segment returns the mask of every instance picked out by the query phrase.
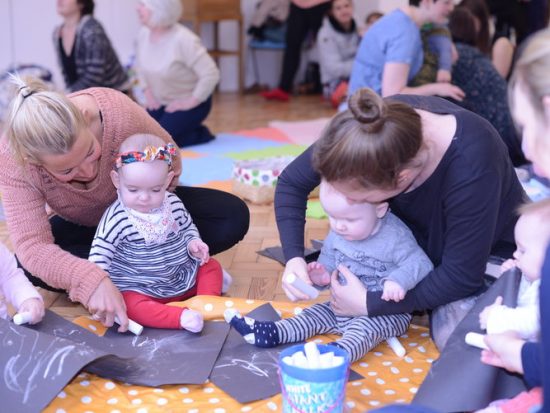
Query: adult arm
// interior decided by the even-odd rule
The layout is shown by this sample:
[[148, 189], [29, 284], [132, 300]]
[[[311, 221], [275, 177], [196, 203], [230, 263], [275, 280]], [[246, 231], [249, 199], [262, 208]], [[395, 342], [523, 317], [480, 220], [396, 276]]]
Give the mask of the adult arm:
[[524, 378], [529, 387], [541, 386], [543, 383], [543, 365], [542, 361], [543, 349], [541, 343], [537, 342], [527, 342], [522, 346], [521, 353], [521, 363], [523, 368]]
[[[483, 276], [485, 272], [486, 262], [491, 250], [497, 223], [499, 209], [510, 206], [500, 205], [501, 196], [499, 183], [503, 180], [498, 171], [490, 171], [465, 179], [459, 179], [454, 183], [450, 183], [441, 191], [442, 207], [445, 212], [445, 221], [442, 225], [443, 244], [444, 248], [441, 260], [429, 274], [413, 289], [408, 292], [404, 300], [389, 305], [380, 299], [380, 293], [368, 292], [367, 297], [368, 315], [395, 314], [429, 309], [470, 296], [480, 291], [483, 285]], [[468, 168], [468, 161], [463, 161], [463, 167]]]
[[32, 172], [25, 171], [5, 154], [9, 151], [6, 147], [0, 158], [2, 165], [0, 169], [0, 186], [5, 214], [8, 228], [15, 251], [22, 265], [30, 272], [44, 281], [50, 286], [67, 290], [72, 301], [77, 301], [87, 305], [89, 299], [107, 273], [87, 260], [79, 258], [63, 250], [55, 244], [45, 207], [45, 199], [39, 188], [25, 179], [25, 174]]
[[446, 82], [436, 83], [431, 83], [415, 87], [411, 87], [407, 86], [408, 75], [410, 68], [409, 64], [405, 63], [397, 63], [391, 62], [384, 65], [382, 80], [382, 96], [384, 97], [396, 94], [411, 94], [428, 96], [433, 95], [448, 97], [461, 101], [465, 95], [463, 91], [458, 87]]
[[492, 62], [496, 69], [499, 74], [505, 79], [507, 79], [511, 69], [512, 65], [515, 48], [508, 38], [504, 37], [499, 37], [495, 42], [492, 49]]
[[285, 168], [279, 178], [276, 186], [274, 203], [276, 220], [283, 249], [284, 256], [287, 261], [293, 258], [304, 256], [304, 240], [305, 216], [307, 205], [308, 194], [320, 184], [320, 176], [313, 168], [311, 162], [312, 162], [313, 144]]
[[31, 298], [35, 298], [42, 301], [42, 298], [36, 289], [25, 276], [22, 270], [18, 268], [14, 255], [2, 244], [0, 244], [0, 285], [4, 298], [18, 310], [23, 302]]
[[214, 61], [204, 46], [203, 46], [199, 37], [193, 35], [181, 42], [180, 52], [182, 56], [182, 63], [189, 67], [195, 74], [198, 80], [192, 92], [192, 96], [200, 103], [206, 101], [212, 94], [220, 78], [220, 73]]
[[[313, 146], [311, 146], [299, 156], [289, 165], [285, 169], [278, 180], [274, 199], [276, 220], [286, 262], [283, 278], [291, 272], [305, 281], [311, 283], [308, 275], [306, 263], [304, 257], [304, 239], [305, 217], [308, 195], [320, 182], [320, 176], [312, 169], [311, 160]], [[283, 288], [290, 300], [304, 300], [309, 298], [290, 285], [283, 283]]]

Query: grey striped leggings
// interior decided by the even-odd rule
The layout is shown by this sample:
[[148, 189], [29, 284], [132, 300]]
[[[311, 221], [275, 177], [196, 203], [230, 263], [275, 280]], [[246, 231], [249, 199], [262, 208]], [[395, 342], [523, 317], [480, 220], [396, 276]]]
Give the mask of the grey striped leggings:
[[330, 303], [316, 304], [304, 310], [295, 317], [278, 321], [275, 323], [279, 334], [280, 344], [298, 342], [319, 334], [339, 334], [343, 336], [334, 342], [350, 353], [352, 363], [361, 358], [385, 339], [404, 334], [407, 330], [412, 317], [410, 314], [385, 315], [373, 317], [366, 316], [348, 317], [336, 316], [330, 307]]

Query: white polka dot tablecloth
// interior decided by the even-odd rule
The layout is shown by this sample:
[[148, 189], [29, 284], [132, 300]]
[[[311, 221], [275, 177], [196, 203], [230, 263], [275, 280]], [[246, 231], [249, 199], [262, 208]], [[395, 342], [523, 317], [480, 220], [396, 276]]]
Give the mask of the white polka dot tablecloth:
[[[59, 394], [44, 411], [48, 413], [80, 412], [101, 413], [134, 412], [138, 413], [171, 412], [199, 413], [282, 412], [282, 402], [281, 395], [245, 405], [241, 405], [210, 382], [200, 385], [168, 385], [157, 388], [137, 386], [105, 379], [86, 373], [81, 373], [68, 385]], [[403, 403], [411, 401], [433, 362], [439, 355], [425, 328], [412, 325], [405, 336], [399, 339], [407, 352], [404, 358], [399, 359], [385, 342], [369, 353], [362, 359], [352, 365], [353, 369], [365, 377], [364, 379], [348, 383], [346, 391], [346, 408], [348, 412], [363, 412], [392, 403]], [[237, 308], [243, 315], [265, 302], [235, 298], [198, 296], [183, 303], [172, 303], [172, 305], [189, 307], [201, 312], [206, 320], [223, 319], [223, 312], [228, 308]], [[302, 307], [295, 304], [273, 302], [272, 304], [283, 317], [289, 317], [301, 311]], [[101, 325], [82, 316], [74, 322], [101, 336], [105, 330]], [[313, 338], [318, 344], [332, 341], [337, 337], [327, 335]]]

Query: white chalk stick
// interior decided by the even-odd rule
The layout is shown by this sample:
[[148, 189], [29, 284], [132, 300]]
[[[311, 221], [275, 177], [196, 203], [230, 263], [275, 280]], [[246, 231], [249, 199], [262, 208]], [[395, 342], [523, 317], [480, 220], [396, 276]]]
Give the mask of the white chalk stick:
[[332, 352], [328, 352], [320, 355], [320, 367], [323, 368], [328, 368], [333, 367], [333, 361], [334, 353]]
[[315, 342], [309, 342], [304, 345], [304, 350], [308, 363], [309, 368], [314, 369], [316, 369], [320, 367], [320, 355], [319, 351]]
[[292, 366], [294, 365], [293, 360], [294, 359], [290, 356], [287, 356], [283, 358], [282, 361], [288, 365]]
[[[136, 322], [130, 319], [129, 318], [128, 330], [134, 334], [136, 335], [140, 335], [142, 332], [144, 327]], [[119, 319], [117, 318], [119, 317], [115, 317], [115, 322], [119, 324], [120, 325], [121, 324]]]
[[314, 299], [318, 297], [319, 291], [311, 285], [307, 283], [293, 273], [288, 273], [285, 278], [285, 282], [291, 285], [303, 293], [307, 295], [310, 299]]
[[344, 357], [340, 356], [334, 356], [333, 358], [332, 367], [336, 367], [342, 365], [344, 362]]
[[386, 340], [387, 343], [394, 352], [398, 357], [404, 357], [406, 353], [405, 349], [401, 344], [397, 337], [391, 337]]
[[488, 346], [485, 344], [484, 339], [484, 335], [478, 333], [470, 332], [466, 334], [465, 338], [465, 342], [470, 345], [481, 349], [489, 350]]
[[299, 352], [294, 353], [292, 357], [294, 365], [294, 366], [304, 368], [308, 368], [308, 362], [306, 357], [302, 351], [297, 351]]
[[29, 312], [24, 312], [20, 313], [14, 314], [13, 321], [16, 325], [20, 325], [25, 324], [31, 321], [32, 317], [31, 313]]

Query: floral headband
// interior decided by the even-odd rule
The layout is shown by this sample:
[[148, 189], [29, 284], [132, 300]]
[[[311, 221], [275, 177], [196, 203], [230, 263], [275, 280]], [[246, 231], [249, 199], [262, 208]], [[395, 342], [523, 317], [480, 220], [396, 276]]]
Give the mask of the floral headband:
[[147, 146], [143, 152], [139, 151], [133, 151], [121, 153], [118, 154], [115, 163], [115, 170], [119, 169], [124, 165], [136, 162], [148, 162], [156, 160], [163, 160], [167, 162], [170, 167], [172, 163], [172, 158], [176, 153], [176, 149], [174, 145], [170, 143], [163, 147], [159, 147]]

